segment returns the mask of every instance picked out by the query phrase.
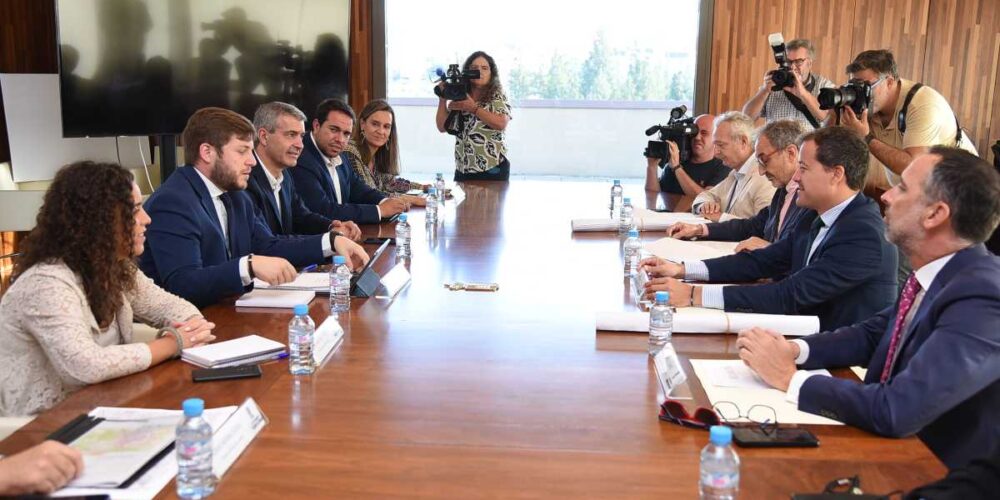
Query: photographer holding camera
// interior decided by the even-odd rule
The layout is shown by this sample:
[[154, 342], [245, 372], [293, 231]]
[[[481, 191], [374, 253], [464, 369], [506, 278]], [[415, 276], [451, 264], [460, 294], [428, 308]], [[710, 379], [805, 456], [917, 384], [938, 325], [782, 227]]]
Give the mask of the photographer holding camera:
[[697, 132], [690, 140], [690, 156], [686, 161], [681, 159], [681, 153], [676, 141], [665, 140], [667, 158], [661, 175], [657, 178], [657, 172], [660, 161], [657, 155], [652, 155], [647, 151], [647, 169], [645, 190], [654, 192], [659, 191], [668, 193], [694, 196], [724, 180], [729, 172], [721, 160], [714, 157], [714, 148], [712, 144], [713, 125], [714, 115], [703, 114], [692, 120]]
[[776, 34], [769, 38], [780, 68], [765, 73], [763, 84], [758, 91], [743, 107], [743, 112], [755, 120], [762, 117], [766, 123], [782, 119], [793, 119], [804, 123], [813, 129], [819, 128], [828, 116], [829, 111], [821, 109], [816, 97], [822, 88], [830, 88], [835, 86], [833, 82], [821, 75], [811, 73], [815, 49], [812, 43], [805, 39], [795, 39], [785, 44], [779, 41], [780, 34]]
[[[491, 56], [480, 50], [470, 55], [463, 64], [461, 73], [454, 67], [450, 68], [434, 92], [440, 97], [436, 118], [437, 129], [442, 133], [448, 133], [456, 136], [455, 152], [456, 168], [454, 178], [456, 182], [468, 180], [509, 180], [510, 164], [506, 156], [507, 151], [504, 139], [504, 131], [511, 119], [511, 110], [507, 97], [503, 91], [495, 62]], [[464, 98], [461, 91], [464, 86]]]
[[867, 84], [870, 88], [871, 100], [870, 107], [864, 106], [860, 115], [850, 106], [842, 105], [841, 124], [864, 137], [874, 158], [884, 166], [890, 185], [899, 185], [901, 174], [915, 157], [926, 152], [934, 145], [956, 146], [978, 155], [975, 148], [961, 130], [956, 115], [943, 96], [934, 89], [916, 82], [900, 78], [893, 54], [888, 50], [869, 50], [860, 53], [846, 69], [851, 78]]

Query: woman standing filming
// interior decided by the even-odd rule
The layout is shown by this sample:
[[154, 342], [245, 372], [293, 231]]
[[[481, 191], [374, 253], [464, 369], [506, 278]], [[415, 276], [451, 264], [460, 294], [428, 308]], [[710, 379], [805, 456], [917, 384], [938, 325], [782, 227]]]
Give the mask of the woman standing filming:
[[468, 82], [466, 99], [456, 101], [449, 101], [440, 96], [436, 119], [438, 131], [456, 135], [455, 153], [456, 167], [454, 181], [479, 180], [509, 180], [510, 168], [504, 137], [504, 132], [511, 119], [510, 106], [501, 86], [497, 68], [493, 58], [484, 52], [478, 51], [470, 55], [463, 64], [462, 71], [479, 70], [479, 78]]
[[369, 102], [363, 109], [355, 122], [350, 141], [345, 149], [355, 171], [362, 180], [371, 187], [389, 196], [401, 196], [412, 205], [425, 207], [425, 199], [418, 196], [409, 196], [404, 193], [413, 189], [425, 190], [429, 185], [412, 182], [400, 177], [398, 136], [394, 110], [384, 99], [376, 99]]
[[[0, 302], [0, 404], [0, 416], [24, 416], [47, 410], [81, 387], [135, 373], [180, 355], [182, 349], [211, 342], [213, 327], [192, 304], [159, 288], [135, 266], [135, 258], [144, 251], [145, 231], [151, 220], [142, 207], [142, 198], [130, 172], [115, 164], [79, 162], [60, 169], [46, 194], [34, 228], [25, 241], [21, 255], [16, 262], [11, 286]], [[133, 343], [133, 320], [145, 322], [161, 329], [157, 339], [144, 343]]]

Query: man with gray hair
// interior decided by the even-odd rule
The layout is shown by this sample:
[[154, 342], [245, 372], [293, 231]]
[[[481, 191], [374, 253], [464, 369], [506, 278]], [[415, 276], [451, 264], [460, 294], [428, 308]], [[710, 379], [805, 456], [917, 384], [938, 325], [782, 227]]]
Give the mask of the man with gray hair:
[[257, 163], [253, 168], [248, 182], [247, 191], [255, 205], [259, 216], [264, 220], [275, 235], [318, 234], [333, 231], [355, 240], [361, 239], [361, 231], [354, 222], [332, 220], [323, 215], [310, 211], [305, 205], [296, 190], [294, 180], [291, 175], [283, 175], [286, 169], [295, 167], [302, 151], [306, 116], [293, 105], [276, 101], [263, 104], [256, 110], [253, 121], [254, 129], [254, 157]]
[[791, 67], [793, 79], [790, 86], [775, 90], [772, 78], [773, 70], [768, 71], [764, 76], [763, 84], [756, 93], [743, 107], [743, 112], [754, 119], [763, 118], [767, 123], [781, 119], [796, 119], [812, 129], [819, 128], [824, 120], [828, 117], [829, 111], [820, 109], [817, 97], [821, 89], [835, 87], [834, 83], [822, 75], [810, 73], [814, 61], [815, 49], [811, 41], [804, 39], [794, 39], [786, 44], [786, 54]]
[[679, 223], [670, 227], [667, 232], [671, 237], [683, 239], [695, 238], [722, 241], [739, 241], [736, 252], [762, 248], [793, 233], [793, 228], [803, 221], [811, 222], [816, 215], [814, 210], [795, 204], [799, 184], [793, 180], [798, 164], [799, 149], [797, 143], [799, 137], [805, 133], [807, 126], [796, 120], [778, 120], [769, 123], [759, 132], [755, 147], [755, 157], [760, 173], [766, 177], [776, 189], [770, 204], [752, 218], [705, 224], [693, 224]]
[[701, 192], [695, 199], [691, 207], [694, 213], [716, 222], [740, 218], [750, 218], [769, 205], [776, 189], [757, 171], [756, 160], [753, 155], [753, 121], [743, 113], [730, 111], [717, 117], [714, 123], [713, 143], [716, 155], [731, 172], [724, 180], [712, 188]]

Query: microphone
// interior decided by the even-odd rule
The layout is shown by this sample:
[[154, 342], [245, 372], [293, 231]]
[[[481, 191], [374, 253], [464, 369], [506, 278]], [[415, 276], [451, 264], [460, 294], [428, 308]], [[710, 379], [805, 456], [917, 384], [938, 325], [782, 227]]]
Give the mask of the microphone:
[[650, 136], [657, 132], [661, 127], [660, 125], [655, 125], [645, 130], [645, 134], [646, 136]]

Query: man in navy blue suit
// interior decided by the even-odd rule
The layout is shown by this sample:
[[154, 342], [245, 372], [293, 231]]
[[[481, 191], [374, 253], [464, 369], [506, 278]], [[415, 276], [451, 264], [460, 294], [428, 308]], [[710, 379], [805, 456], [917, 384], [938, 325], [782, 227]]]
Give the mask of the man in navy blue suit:
[[[643, 265], [656, 277], [647, 283], [647, 291], [668, 290], [674, 306], [697, 306], [743, 312], [819, 316], [821, 328], [827, 329], [853, 324], [891, 305], [897, 292], [896, 278], [897, 250], [884, 238], [884, 224], [876, 202], [861, 194], [868, 168], [868, 148], [860, 137], [843, 127], [829, 127], [810, 132], [801, 138], [799, 166], [793, 178], [798, 184], [797, 205], [817, 211], [818, 216], [810, 222], [800, 221], [793, 234], [761, 249], [704, 261], [691, 261], [680, 264], [656, 258], [643, 260]], [[779, 281], [761, 284], [734, 286], [686, 284], [674, 278], [685, 278], [698, 281], [746, 282], [785, 277]]]
[[321, 262], [335, 251], [346, 256], [353, 266], [363, 265], [369, 258], [358, 244], [333, 232], [308, 237], [280, 239], [274, 235], [257, 215], [250, 197], [244, 191], [253, 165], [252, 142], [253, 127], [247, 119], [231, 111], [219, 108], [203, 108], [194, 113], [187, 123], [183, 135], [185, 160], [189, 165], [179, 169], [146, 201], [145, 208], [153, 220], [147, 230], [146, 250], [140, 260], [140, 268], [160, 286], [202, 307], [216, 302], [225, 296], [239, 294], [252, 288], [252, 280], [256, 277], [273, 285], [292, 281], [296, 276], [295, 266]]
[[676, 223], [667, 230], [668, 235], [675, 238], [723, 241], [739, 241], [735, 252], [759, 249], [794, 233], [794, 228], [804, 221], [812, 222], [816, 215], [815, 210], [796, 205], [798, 183], [792, 180], [797, 168], [799, 152], [797, 141], [806, 131], [805, 125], [795, 120], [777, 120], [769, 123], [760, 130], [755, 146], [756, 160], [760, 171], [776, 189], [770, 205], [751, 218], [704, 224]]
[[[927, 155], [916, 157], [902, 173], [901, 182], [885, 194], [887, 237], [901, 248], [915, 270], [908, 278], [896, 304], [858, 324], [788, 342], [779, 333], [759, 328], [741, 332], [737, 342], [742, 360], [771, 386], [785, 391], [800, 410], [821, 415], [885, 436], [902, 437], [916, 434], [950, 468], [960, 467], [975, 459], [1000, 455], [1000, 427], [995, 420], [1000, 413], [1000, 258], [988, 252], [982, 243], [1000, 223], [1000, 177], [986, 162], [961, 149], [934, 146]], [[844, 367], [855, 365], [868, 366], [864, 383], [812, 374], [801, 369]]]
[[254, 115], [255, 143], [254, 153], [256, 164], [253, 168], [248, 183], [247, 191], [270, 230], [276, 235], [304, 235], [324, 233], [331, 230], [337, 231], [354, 240], [361, 238], [361, 232], [355, 223], [332, 220], [305, 207], [299, 195], [291, 175], [285, 175], [286, 169], [295, 167], [303, 148], [305, 115], [295, 106], [281, 102], [271, 102], [259, 106]]
[[410, 205], [401, 197], [391, 198], [367, 185], [355, 172], [347, 155], [343, 152], [349, 141], [356, 115], [348, 104], [336, 99], [327, 99], [319, 104], [312, 123], [312, 130], [304, 140], [304, 152], [299, 156], [297, 167], [291, 170], [298, 191], [305, 205], [312, 211], [332, 219], [362, 223], [378, 223], [384, 218], [388, 218], [408, 210]]

